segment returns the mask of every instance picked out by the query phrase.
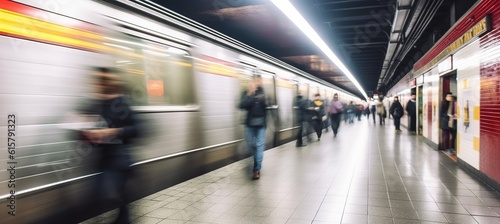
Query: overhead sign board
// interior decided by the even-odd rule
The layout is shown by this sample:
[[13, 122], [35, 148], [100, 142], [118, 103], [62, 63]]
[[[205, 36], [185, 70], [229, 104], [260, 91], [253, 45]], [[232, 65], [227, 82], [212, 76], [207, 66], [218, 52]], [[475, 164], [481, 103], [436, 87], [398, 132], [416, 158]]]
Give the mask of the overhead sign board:
[[424, 72], [433, 67], [440, 62], [446, 57], [454, 53], [461, 48], [478, 37], [487, 32], [491, 30], [491, 16], [492, 15], [488, 14], [460, 37], [452, 43], [433, 59], [415, 72], [419, 75]]

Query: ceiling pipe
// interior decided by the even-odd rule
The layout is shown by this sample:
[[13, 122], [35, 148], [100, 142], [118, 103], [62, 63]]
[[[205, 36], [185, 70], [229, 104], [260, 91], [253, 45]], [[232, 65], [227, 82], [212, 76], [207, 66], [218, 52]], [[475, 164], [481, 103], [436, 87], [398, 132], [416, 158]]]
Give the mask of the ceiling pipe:
[[394, 18], [391, 27], [391, 32], [389, 36], [389, 41], [387, 49], [386, 56], [384, 60], [380, 77], [378, 82], [377, 89], [383, 86], [386, 80], [387, 72], [391, 66], [396, 51], [400, 46], [401, 42], [401, 35], [404, 35], [402, 31], [406, 24], [410, 14], [410, 10], [413, 6], [415, 0], [398, 0], [396, 4], [396, 10]]
[[423, 34], [425, 30], [428, 26], [444, 1], [445, 0], [436, 0], [432, 1], [433, 5], [429, 8], [430, 12], [424, 14], [425, 18], [426, 19], [420, 19], [421, 23], [420, 25], [421, 29], [416, 29], [416, 30], [411, 37], [413, 41], [413, 43], [406, 45], [405, 46], [405, 51], [401, 54], [404, 56], [410, 52], [415, 45], [417, 41]]
[[[405, 31], [406, 36], [399, 36], [397, 37], [401, 39], [403, 37], [409, 42], [399, 40], [394, 42], [393, 45], [397, 44], [397, 49], [391, 49], [392, 51], [387, 53], [388, 57], [390, 52], [392, 54], [389, 61], [386, 57], [386, 65], [383, 69], [379, 81], [379, 86], [385, 84], [390, 81], [393, 77], [395, 71], [403, 60], [397, 63], [392, 63], [396, 60], [393, 59], [403, 59], [409, 53], [412, 48], [416, 43], [430, 22], [441, 5], [444, 0], [423, 1], [419, 1], [418, 3], [412, 2], [412, 16], [416, 18], [409, 21], [405, 21], [402, 31]], [[406, 8], [411, 8], [409, 7], [403, 7]]]
[[[424, 9], [417, 17], [416, 21], [411, 21], [413, 27], [408, 31], [408, 35], [407, 39], [410, 40], [408, 43], [403, 43], [402, 50], [398, 51], [393, 58], [400, 59], [397, 63], [391, 63], [390, 68], [385, 72], [386, 76], [384, 81], [383, 79], [383, 83], [387, 83], [393, 79], [394, 74], [400, 64], [406, 56], [412, 49], [427, 27], [434, 17], [434, 16], [440, 7], [444, 0], [435, 0], [433, 1], [428, 1], [423, 3], [430, 3]], [[391, 76], [387, 76], [388, 73]], [[388, 87], [391, 88], [391, 86]]]

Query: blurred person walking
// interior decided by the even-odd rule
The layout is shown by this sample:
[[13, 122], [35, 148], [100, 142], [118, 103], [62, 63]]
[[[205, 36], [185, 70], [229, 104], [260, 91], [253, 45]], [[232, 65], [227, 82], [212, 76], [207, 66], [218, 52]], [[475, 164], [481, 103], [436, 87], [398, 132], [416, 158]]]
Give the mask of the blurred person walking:
[[299, 129], [296, 138], [297, 138], [296, 145], [298, 147], [302, 147], [307, 145], [303, 143], [303, 139], [304, 135], [307, 135], [308, 139], [310, 138], [308, 134], [308, 125], [309, 127], [308, 120], [309, 111], [308, 108], [308, 104], [309, 104], [307, 99], [304, 99], [302, 95], [298, 95], [296, 103], [297, 107], [297, 120], [299, 127]]
[[385, 124], [386, 111], [384, 107], [383, 102], [381, 98], [379, 98], [379, 99], [376, 103], [376, 110], [379, 117], [380, 125]]
[[391, 118], [393, 116], [389, 113], [387, 113], [387, 108], [388, 110], [391, 106], [391, 103], [389, 98], [385, 97], [384, 96], [383, 103], [385, 112], [385, 117]]
[[410, 117], [410, 125], [409, 131], [414, 133], [415, 131], [416, 133], [416, 119], [417, 121], [416, 114], [416, 95], [413, 91], [411, 94], [411, 99], [407, 102], [406, 109], [407, 112], [409, 117]]
[[343, 106], [341, 102], [338, 99], [338, 95], [339, 94], [335, 93], [333, 98], [331, 102], [330, 101], [329, 110], [330, 117], [333, 133], [334, 131], [334, 138], [337, 135], [341, 120], [341, 115], [343, 110]]
[[442, 149], [448, 154], [455, 154], [455, 143], [457, 122], [456, 111], [456, 107], [452, 93], [448, 92], [445, 97], [445, 100], [441, 103], [440, 112], [440, 127], [442, 130]]
[[320, 94], [315, 94], [315, 99], [312, 103], [312, 122], [319, 142], [321, 139], [323, 128], [323, 123], [326, 119], [325, 108], [324, 103], [321, 99], [321, 98]]
[[[341, 113], [341, 120], [343, 120], [346, 124], [348, 121], [348, 114], [346, 113]], [[347, 108], [348, 105], [344, 102], [342, 102], [342, 106], [343, 108]]]
[[365, 114], [367, 119], [369, 122], [370, 114], [370, 105], [367, 101], [363, 101], [362, 104], [364, 108], [364, 112], [363, 110], [364, 116]]
[[396, 97], [395, 95], [394, 100], [390, 108], [389, 112], [392, 116], [394, 121], [395, 129], [396, 131], [401, 132], [400, 125], [400, 120], [403, 115], [404, 115], [404, 111], [402, 106], [397, 95]]
[[252, 179], [256, 180], [260, 178], [260, 172], [262, 165], [263, 157], [265, 146], [266, 118], [267, 111], [266, 110], [267, 105], [264, 90], [262, 87], [262, 77], [257, 74], [249, 84], [248, 88], [244, 92], [238, 108], [247, 110], [247, 115], [245, 123], [246, 127], [246, 141], [249, 148], [253, 153], [254, 161]]
[[[325, 129], [325, 132], [329, 132], [329, 127], [331, 126], [330, 119], [329, 120], [327, 114], [328, 112], [326, 106], [325, 107], [325, 115], [327, 119], [324, 122], [323, 120], [323, 125]], [[324, 101], [325, 105], [328, 104], [329, 104], [330, 100], [327, 98], [325, 98]]]
[[81, 131], [82, 137], [97, 149], [98, 157], [98, 168], [102, 173], [98, 178], [97, 190], [99, 199], [107, 199], [120, 204], [118, 217], [114, 223], [130, 223], [129, 214], [125, 192], [125, 186], [130, 177], [132, 170], [130, 167], [133, 161], [130, 146], [132, 139], [138, 135], [136, 121], [127, 99], [120, 93], [124, 86], [118, 70], [112, 68], [100, 67], [95, 69], [94, 84], [96, 91], [94, 99], [88, 104], [84, 105], [80, 112], [89, 115], [95, 115], [98, 119], [94, 128]]
[[361, 121], [361, 117], [364, 110], [364, 108], [362, 104], [358, 104], [360, 105], [356, 105], [356, 111], [355, 113], [358, 121]]
[[350, 103], [346, 108], [347, 115], [348, 119], [349, 124], [354, 123], [354, 119], [357, 107], [356, 109], [356, 107], [353, 103], [353, 101], [350, 101]]
[[377, 104], [375, 100], [375, 99], [372, 98], [372, 99], [370, 103], [370, 112], [372, 115], [373, 119], [373, 123], [376, 124], [376, 117], [375, 119], [377, 110]]

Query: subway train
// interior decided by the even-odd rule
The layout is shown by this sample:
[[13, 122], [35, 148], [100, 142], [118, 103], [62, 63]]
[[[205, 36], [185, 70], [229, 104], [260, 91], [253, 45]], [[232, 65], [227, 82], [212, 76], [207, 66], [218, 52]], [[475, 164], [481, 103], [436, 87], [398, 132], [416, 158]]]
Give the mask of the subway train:
[[[90, 68], [97, 66], [118, 67], [127, 85], [125, 94], [131, 102], [140, 124], [140, 138], [134, 145], [135, 173], [127, 188], [130, 202], [188, 179], [252, 155], [245, 148], [243, 120], [246, 113], [237, 107], [242, 92], [255, 74], [262, 75], [267, 98], [269, 102], [266, 150], [294, 140], [297, 126], [294, 102], [299, 93], [308, 96], [318, 93], [328, 100], [337, 92], [342, 101], [360, 100], [356, 96], [326, 82], [149, 1], [78, 1], [62, 0], [52, 1], [24, 0], [16, 1], [0, 0], [0, 78], [0, 111], [3, 118], [1, 128], [13, 134], [12, 139], [1, 138], [0, 159], [7, 169], [0, 170], [0, 223], [61, 223], [78, 222], [104, 211], [92, 210], [94, 199], [87, 194], [95, 178], [100, 174], [92, 169], [93, 148], [72, 139], [69, 127], [75, 122], [70, 115], [92, 91]], [[8, 117], [15, 117], [15, 124], [12, 129], [7, 122]], [[15, 145], [7, 148], [7, 141], [15, 141]], [[79, 211], [75, 213], [66, 213], [68, 208]]]

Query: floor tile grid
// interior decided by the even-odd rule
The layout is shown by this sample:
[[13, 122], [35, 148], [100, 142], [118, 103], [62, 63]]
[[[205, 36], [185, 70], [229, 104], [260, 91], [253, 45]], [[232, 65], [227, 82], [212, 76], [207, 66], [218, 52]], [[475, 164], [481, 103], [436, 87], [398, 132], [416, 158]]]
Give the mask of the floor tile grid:
[[[376, 139], [377, 143], [376, 154], [373, 150], [357, 151], [368, 155], [368, 172], [363, 172], [364, 166], [359, 164], [363, 160], [352, 161], [340, 154], [334, 155], [341, 158], [329, 163], [341, 161], [342, 165], [330, 166], [324, 166], [325, 169], [335, 168], [335, 175], [330, 174], [312, 175], [315, 182], [306, 182], [306, 190], [300, 187], [280, 193], [276, 190], [264, 190], [267, 196], [279, 198], [277, 202], [271, 203], [274, 207], [272, 212], [264, 210], [255, 212], [256, 214], [264, 213], [264, 217], [253, 218], [246, 216], [242, 217], [229, 216], [217, 223], [233, 223], [237, 222], [248, 223], [340, 223], [340, 219], [344, 223], [413, 223], [431, 223], [430, 221], [443, 221], [442, 217], [433, 220], [440, 212], [435, 212], [441, 210], [453, 210], [457, 208], [445, 207], [446, 203], [439, 203], [431, 197], [432, 203], [436, 204], [437, 210], [429, 209], [425, 210], [419, 209], [428, 204], [428, 199], [422, 192], [431, 195], [444, 192], [450, 195], [451, 200], [477, 202], [474, 198], [461, 197], [453, 194], [445, 180], [441, 180], [438, 176], [423, 176], [416, 170], [415, 163], [420, 165], [421, 161], [414, 160], [409, 164], [399, 164], [397, 160], [392, 160], [394, 156], [383, 154], [390, 151], [382, 150], [381, 135], [374, 132], [370, 140]], [[168, 203], [175, 201], [186, 201], [195, 204], [206, 199], [209, 204], [208, 209], [218, 205], [220, 197], [227, 198], [242, 196], [236, 205], [246, 211], [256, 207], [247, 191], [260, 190], [267, 186], [277, 186], [280, 182], [269, 182], [264, 178], [258, 182], [248, 182], [247, 166], [253, 161], [249, 158], [191, 180], [177, 185], [163, 191], [161, 195], [157, 196], [152, 195], [140, 200], [139, 204], [151, 214], [157, 205], [164, 209], [165, 205], [152, 204], [148, 201], [173, 200]], [[293, 219], [289, 213], [286, 218], [273, 216], [271, 213], [275, 211], [281, 211], [286, 213], [287, 209], [280, 209], [275, 204], [285, 202], [287, 195], [296, 195], [295, 189], [311, 198], [301, 197], [298, 203], [308, 206], [316, 206], [318, 199], [321, 207], [332, 202], [345, 200], [339, 209], [340, 217], [331, 217], [331, 222], [320, 221], [320, 209], [316, 209], [312, 214], [304, 213], [309, 219], [305, 220], [299, 215]], [[457, 172], [453, 180], [468, 181], [467, 186], [474, 188], [469, 191], [455, 190], [470, 196], [471, 191], [478, 199], [480, 195], [491, 200], [490, 204], [497, 205], [499, 196], [493, 192], [487, 191], [480, 183], [476, 187], [477, 181], [472, 178], [467, 179], [467, 173]], [[499, 220], [495, 217], [466, 215], [459, 213], [453, 213], [442, 211], [445, 218], [444, 222], [457, 223], [495, 223]], [[352, 214], [353, 210], [364, 214], [363, 205], [356, 206], [356, 204], [363, 204], [363, 194], [371, 201], [371, 196], [380, 196], [385, 197], [388, 204], [388, 211], [382, 207], [368, 207], [368, 221], [365, 215]], [[134, 220], [138, 223], [195, 223], [195, 221], [208, 221], [206, 215], [200, 220], [191, 217], [185, 218], [191, 221], [158, 218], [143, 216], [134, 216]], [[406, 217], [393, 217], [398, 212], [397, 205], [405, 205], [405, 202], [401, 202], [403, 198], [408, 200], [410, 207], [414, 210], [422, 210], [417, 214], [417, 219], [413, 220]], [[269, 160], [285, 156], [297, 150], [288, 144], [278, 148], [266, 151], [265, 158]], [[371, 167], [379, 167], [384, 179], [382, 183], [378, 177], [372, 178]], [[389, 186], [386, 171], [397, 177], [394, 186]], [[406, 171], [410, 167], [417, 178], [404, 178], [402, 171]], [[372, 191], [371, 186], [376, 186], [376, 190], [380, 190], [383, 182], [385, 195], [377, 195], [378, 191]], [[391, 217], [379, 216], [370, 216], [371, 208], [380, 208], [373, 213], [378, 214], [384, 214]], [[354, 195], [361, 196], [352, 200], [355, 204], [349, 204], [349, 199], [344, 199], [342, 194], [349, 198]], [[98, 220], [110, 220], [110, 214], [103, 214]], [[358, 186], [365, 181], [368, 188], [367, 193], [362, 192], [365, 186]], [[323, 192], [327, 186], [329, 188], [323, 193], [314, 194], [309, 188]], [[410, 184], [430, 183], [422, 188]], [[417, 153], [426, 154], [429, 148], [420, 149]], [[339, 194], [335, 193], [333, 188], [338, 186], [342, 188]], [[419, 201], [413, 200], [415, 195], [425, 200]], [[221, 213], [214, 213], [214, 216], [231, 213]], [[453, 171], [447, 170], [438, 172], [449, 173]], [[371, 157], [378, 156], [377, 162]], [[262, 195], [259, 199], [265, 199], [266, 195]], [[288, 186], [285, 182], [279, 186]], [[216, 191], [221, 189], [229, 189], [226, 191]], [[450, 165], [446, 164], [445, 168], [449, 169]], [[299, 211], [295, 207], [292, 212]], [[329, 180], [325, 177], [334, 177]], [[440, 187], [445, 189], [440, 192]], [[433, 156], [430, 160], [436, 160]], [[268, 171], [270, 177], [272, 171]], [[284, 173], [282, 171], [273, 174]], [[214, 221], [218, 217], [212, 217]], [[305, 154], [310, 156], [315, 154]], [[195, 196], [200, 194], [205, 196]], [[462, 178], [458, 178], [461, 174]]]
[[[386, 194], [386, 196], [389, 200], [389, 207], [391, 214], [392, 222], [397, 223], [398, 218], [406, 220], [419, 221], [418, 216], [411, 216], [412, 213], [408, 213], [408, 211], [407, 210], [403, 210], [400, 208], [396, 208], [396, 206], [393, 201], [390, 200], [391, 198], [389, 191], [389, 186], [391, 186], [391, 183], [388, 183], [388, 177], [386, 173], [386, 169], [384, 167], [384, 161], [382, 148], [380, 140], [378, 136], [375, 139], [380, 163], [382, 167], [382, 172], [385, 185], [387, 189]], [[398, 172], [398, 178], [402, 181], [399, 171]], [[395, 162], [394, 165], [396, 165]]]
[[[440, 210], [448, 222], [453, 223], [459, 222], [472, 223], [500, 223], [499, 213], [492, 210], [476, 195], [472, 193], [467, 195], [474, 197], [467, 197], [470, 202], [464, 202], [460, 199], [464, 197], [450, 191], [450, 187], [441, 179], [439, 179], [440, 187], [444, 187], [446, 193], [441, 194], [449, 197], [439, 198], [439, 194], [431, 192], [431, 187], [425, 185], [425, 188], [429, 194], [433, 195], [433, 199], [438, 205]], [[465, 185], [466, 188], [461, 188], [468, 190], [463, 192], [470, 192], [470, 190], [465, 183], [469, 180], [471, 180], [471, 175], [456, 165], [458, 164], [451, 164], [448, 158], [444, 155], [438, 155], [444, 159], [440, 161], [439, 166], [443, 166], [447, 173], [447, 175], [453, 176], [453, 180]], [[492, 191], [494, 190], [490, 188], [483, 183], [479, 183], [478, 179], [472, 179], [472, 183], [482, 185], [480, 188]], [[478, 206], [463, 204], [466, 203], [470, 203], [472, 200]], [[461, 174], [457, 171], [462, 171], [462, 174], [468, 175], [460, 177], [457, 173]], [[440, 203], [440, 200], [447, 200], [444, 202]], [[464, 214], [470, 215], [465, 217]]]
[[[347, 200], [345, 200], [344, 204], [343, 202], [343, 207], [339, 213], [335, 214], [332, 215], [331, 213], [327, 215], [323, 214], [319, 209], [315, 214], [312, 223], [320, 223], [324, 220], [324, 223], [334, 223], [338, 222], [339, 223], [343, 220], [347, 205]], [[356, 168], [349, 170], [349, 173], [341, 172], [339, 172], [343, 169], [338, 169], [335, 175], [335, 177], [340, 173], [345, 176], [351, 177], [350, 178], [349, 184], [348, 188], [347, 195], [351, 192], [353, 179], [353, 175], [356, 171]], [[342, 160], [342, 164], [339, 166], [350, 166], [348, 165], [353, 163], [351, 163], [353, 159], [359, 158], [359, 156], [355, 154], [350, 154], [352, 155], [348, 158]], [[331, 182], [330, 183], [330, 187], [321, 202], [322, 206], [323, 204], [328, 202], [325, 200], [329, 193], [333, 190], [331, 186], [334, 184], [335, 178], [332, 178]], [[322, 217], [324, 216], [330, 216], [328, 217]]]

